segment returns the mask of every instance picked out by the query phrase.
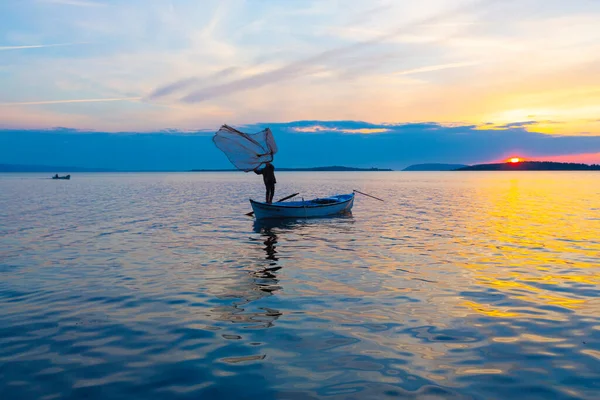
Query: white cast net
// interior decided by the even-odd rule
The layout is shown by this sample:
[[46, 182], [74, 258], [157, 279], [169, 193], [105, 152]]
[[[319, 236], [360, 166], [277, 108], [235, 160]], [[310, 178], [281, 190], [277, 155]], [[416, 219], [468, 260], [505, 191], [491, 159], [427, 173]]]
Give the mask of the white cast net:
[[239, 131], [227, 125], [223, 125], [215, 134], [213, 141], [218, 148], [223, 151], [233, 165], [237, 168], [246, 172], [251, 171], [259, 167], [264, 163], [273, 161], [273, 156], [277, 151], [277, 147], [271, 130], [268, 128], [256, 133], [250, 134]]

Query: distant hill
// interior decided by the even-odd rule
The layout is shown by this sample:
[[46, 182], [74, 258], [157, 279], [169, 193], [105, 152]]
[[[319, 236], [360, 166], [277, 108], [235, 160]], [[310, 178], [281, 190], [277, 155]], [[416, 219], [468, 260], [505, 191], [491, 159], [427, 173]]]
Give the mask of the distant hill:
[[[311, 172], [333, 172], [356, 171], [392, 171], [392, 169], [370, 168], [359, 168], [339, 166], [326, 166], [322, 167], [318, 167], [296, 168], [276, 168], [276, 171], [282, 171], [286, 172], [288, 171]], [[201, 169], [195, 169], [190, 172], [228, 172], [239, 171], [235, 169], [217, 169], [213, 170]]]
[[[87, 168], [68, 166], [29, 165], [0, 164], [0, 172], [37, 172], [60, 173], [93, 172], [119, 172], [116, 170], [97, 168]], [[325, 166], [323, 167], [301, 168], [277, 168], [276, 171], [392, 171], [391, 169], [369, 168], [358, 168], [339, 166]], [[236, 169], [194, 169], [189, 172], [229, 172], [240, 171]], [[129, 172], [162, 172], [160, 171], [126, 171]], [[175, 171], [162, 171], [165, 172], [177, 172]]]
[[283, 171], [340, 171], [392, 171], [392, 169], [370, 168], [359, 168], [339, 166], [325, 166], [323, 167], [301, 168], [279, 168], [276, 170]]
[[60, 173], [89, 172], [114, 172], [113, 170], [96, 168], [86, 168], [67, 166], [58, 166], [36, 165], [27, 165], [5, 164], [0, 164], [0, 172], [41, 172]]
[[600, 170], [600, 165], [595, 164], [591, 165], [579, 163], [568, 163], [539, 161], [523, 161], [516, 163], [505, 163], [481, 164], [463, 167], [458, 169], [458, 171], [569, 171], [592, 170]]
[[424, 164], [417, 164], [407, 167], [402, 171], [451, 171], [456, 170], [460, 168], [468, 167], [467, 165], [461, 164], [454, 164], [432, 163], [428, 163]]

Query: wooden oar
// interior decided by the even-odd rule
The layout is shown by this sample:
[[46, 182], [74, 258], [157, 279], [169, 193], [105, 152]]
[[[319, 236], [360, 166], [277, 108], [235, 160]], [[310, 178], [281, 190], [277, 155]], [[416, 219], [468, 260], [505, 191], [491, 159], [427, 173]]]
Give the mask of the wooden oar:
[[377, 197], [361, 192], [357, 190], [353, 190], [354, 192], [359, 193], [366, 196], [373, 198], [380, 201], [384, 202], [385, 201]]
[[[290, 195], [279, 200], [276, 202], [282, 202], [293, 197], [297, 196], [300, 193], [295, 193], [291, 195]], [[250, 216], [251, 216], [255, 213], [253, 211], [251, 212], [244, 214]]]

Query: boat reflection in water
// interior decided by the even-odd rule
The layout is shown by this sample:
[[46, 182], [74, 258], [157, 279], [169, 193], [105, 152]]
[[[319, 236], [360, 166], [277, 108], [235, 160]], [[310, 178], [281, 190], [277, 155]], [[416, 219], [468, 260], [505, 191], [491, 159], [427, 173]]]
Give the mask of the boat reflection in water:
[[[223, 300], [229, 300], [229, 304], [217, 307], [212, 311], [217, 313], [216, 320], [225, 321], [241, 324], [243, 329], [259, 329], [270, 328], [273, 324], [282, 314], [280, 310], [258, 305], [263, 298], [274, 295], [281, 287], [276, 273], [282, 268], [278, 264], [279, 259], [277, 249], [278, 237], [274, 230], [272, 225], [255, 224], [253, 231], [261, 235], [250, 239], [252, 244], [249, 249], [247, 262], [248, 268], [242, 275], [237, 275], [234, 282], [225, 286], [223, 294], [218, 297]], [[261, 256], [257, 258], [255, 245], [262, 246]], [[240, 337], [237, 335], [224, 335], [225, 337]]]
[[[351, 215], [324, 218], [308, 222], [303, 219], [288, 219], [254, 220], [253, 231], [259, 237], [251, 237], [246, 260], [247, 269], [240, 275], [236, 274], [229, 284], [224, 285], [222, 293], [218, 297], [227, 303], [214, 309], [217, 320], [241, 324], [243, 329], [261, 329], [273, 327], [274, 322], [283, 314], [280, 310], [273, 307], [266, 307], [261, 299], [276, 295], [278, 290], [282, 289], [278, 275], [282, 267], [279, 250], [281, 236], [302, 236], [303, 229], [316, 224], [325, 229], [347, 229], [347, 222], [352, 219]], [[257, 256], [257, 245], [262, 247], [261, 256]], [[279, 303], [274, 299], [267, 303], [272, 306]], [[330, 222], [334, 224], [327, 227]], [[344, 222], [340, 225], [340, 220]]]
[[271, 293], [281, 288], [278, 284], [279, 280], [277, 278], [276, 272], [282, 268], [278, 262], [279, 260], [277, 248], [278, 240], [278, 235], [289, 233], [305, 225], [305, 221], [301, 219], [267, 219], [265, 220], [255, 220], [253, 226], [253, 231], [261, 235], [259, 239], [252, 239], [261, 241], [265, 247], [263, 249], [266, 254], [265, 258], [267, 262], [265, 266], [252, 273], [256, 283], [262, 291]]
[[253, 230], [257, 233], [261, 233], [265, 235], [275, 234], [272, 232], [283, 232], [297, 230], [307, 226], [329, 226], [334, 225], [338, 227], [342, 226], [349, 222], [353, 222], [353, 215], [351, 211], [345, 213], [329, 216], [306, 218], [299, 217], [285, 218], [259, 219], [254, 220]]
[[[294, 229], [304, 225], [305, 219], [295, 218], [281, 218], [279, 219], [276, 218], [272, 219], [257, 219], [254, 221], [253, 228], [254, 232], [264, 234], [262, 235], [268, 236], [275, 235], [274, 231], [280, 231], [278, 232]], [[313, 219], [312, 221], [317, 221]]]
[[262, 249], [265, 251], [266, 255], [265, 259], [268, 261], [265, 266], [256, 271], [251, 272], [258, 289], [267, 293], [272, 293], [282, 288], [278, 284], [279, 280], [277, 279], [276, 272], [282, 268], [277, 265], [278, 260], [276, 247], [278, 236], [269, 228], [262, 232], [260, 240], [266, 246]]

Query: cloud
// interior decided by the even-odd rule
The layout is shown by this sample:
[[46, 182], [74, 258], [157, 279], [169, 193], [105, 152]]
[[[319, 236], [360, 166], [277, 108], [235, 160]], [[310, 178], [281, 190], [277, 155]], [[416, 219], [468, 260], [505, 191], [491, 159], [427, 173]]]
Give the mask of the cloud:
[[430, 72], [448, 69], [464, 67], [476, 65], [479, 63], [475, 62], [462, 62], [460, 63], [452, 63], [428, 66], [401, 71], [395, 73], [395, 75], [405, 75], [421, 73], [426, 72]]
[[[248, 123], [260, 121], [330, 120], [401, 121], [461, 121], [477, 124], [488, 121], [501, 125], [530, 120], [591, 121], [574, 123], [519, 126], [537, 132], [579, 135], [582, 131], [600, 135], [600, 124], [594, 120], [600, 113], [600, 77], [598, 70], [599, 43], [597, 25], [600, 9], [591, 2], [552, 2], [542, 9], [537, 2], [498, 2], [490, 9], [487, 1], [464, 6], [462, 14], [442, 11], [457, 4], [446, 0], [411, 2], [350, 0], [342, 2], [249, 2], [241, 0], [198, 2], [181, 1], [113, 0], [45, 2], [31, 0], [0, 2], [0, 12], [8, 22], [2, 43], [8, 62], [0, 62], [0, 103], [16, 103], [37, 100], [123, 98], [144, 95], [153, 100], [133, 103], [97, 102], [84, 106], [71, 101], [52, 106], [1, 107], [0, 125], [34, 128], [61, 125], [104, 131], [148, 131], [166, 128], [189, 129], [223, 123]], [[73, 40], [95, 44], [91, 46], [49, 47], [69, 44]], [[423, 24], [423, 18], [436, 13], [445, 17]], [[104, 3], [106, 7], [83, 6]], [[466, 62], [478, 62], [471, 68]]]
[[20, 102], [0, 103], [0, 106], [17, 106], [40, 105], [58, 104], [77, 103], [85, 103], [102, 102], [125, 101], [138, 101], [142, 99], [141, 97], [126, 97], [122, 98], [111, 98], [89, 99], [82, 99], [60, 100], [34, 101], [26, 102]]
[[[367, 167], [376, 166], [395, 168], [402, 168], [410, 164], [422, 162], [472, 163], [488, 162], [516, 155], [526, 157], [536, 157], [542, 159], [546, 156], [574, 156], [580, 154], [600, 151], [600, 137], [586, 136], [560, 136], [531, 132], [522, 127], [508, 128], [504, 130], [484, 129], [474, 125], [464, 124], [442, 124], [430, 122], [390, 124], [375, 124], [358, 121], [298, 121], [289, 123], [252, 125], [247, 127], [251, 132], [268, 125], [281, 142], [280, 151], [284, 164], [307, 166], [317, 164], [329, 163]], [[347, 134], [347, 132], [363, 130], [367, 132], [380, 129], [386, 132], [375, 134]], [[318, 134], [299, 133], [313, 130]]]
[[9, 46], [0, 46], [0, 51], [9, 50], [33, 49], [36, 48], [45, 48], [54, 47], [71, 46], [84, 44], [88, 44], [85, 42], [75, 42], [73, 43], [67, 43], [51, 44], [35, 45], [31, 45]]
[[355, 26], [364, 22], [371, 19], [375, 19], [382, 14], [392, 9], [392, 4], [380, 4], [382, 5], [377, 5], [368, 9], [363, 10], [345, 24], [348, 26]]
[[[410, 29], [418, 26], [438, 22], [455, 15], [469, 10], [473, 11], [482, 6], [491, 3], [479, 1], [458, 7], [450, 11], [446, 11], [433, 16], [410, 23], [386, 33], [381, 34], [369, 40], [331, 49], [305, 59], [288, 64], [276, 69], [256, 74], [228, 82], [214, 85], [209, 85], [202, 88], [193, 90], [180, 99], [186, 103], [199, 103], [217, 97], [232, 95], [238, 92], [261, 87], [296, 78], [308, 74], [323, 63], [347, 55], [357, 53], [406, 32]], [[176, 85], [176, 90], [193, 89], [193, 85], [183, 84], [179, 81], [158, 88], [150, 95], [150, 99], [162, 97], [161, 93], [166, 92], [170, 94], [174, 92], [172, 85]], [[190, 79], [187, 83], [192, 84], [198, 82]]]
[[[510, 123], [502, 124], [497, 124], [490, 122], [485, 123], [478, 126], [478, 128], [484, 129], [505, 130], [515, 128], [526, 128], [530, 129], [534, 131], [536, 126], [545, 125], [561, 125], [567, 123], [563, 121], [541, 120], [530, 120], [528, 121], [519, 121]], [[533, 117], [532, 115], [528, 117]]]
[[[162, 87], [155, 90], [150, 94], [149, 98], [158, 98], [166, 96], [192, 85], [201, 81], [201, 78], [197, 77], [188, 77], [172, 83], [168, 85]], [[237, 68], [233, 67], [229, 67], [212, 74], [212, 76], [208, 77], [207, 80], [214, 80], [221, 79], [230, 75], [236, 72]]]
[[150, 99], [154, 99], [163, 97], [186, 88], [200, 81], [200, 77], [188, 77], [190, 78], [185, 78], [174, 82], [156, 89], [148, 96]]
[[44, 3], [62, 5], [72, 6], [87, 7], [102, 7], [107, 5], [105, 4], [94, 1], [88, 0], [38, 0], [39, 3]]
[[337, 128], [327, 127], [319, 125], [314, 125], [312, 126], [298, 127], [292, 128], [294, 131], [304, 133], [334, 132], [340, 132], [354, 134], [363, 134], [384, 133], [390, 130], [386, 128], [358, 128], [354, 129], [346, 128]]
[[[393, 124], [375, 124], [358, 121], [295, 121], [286, 123], [266, 123], [238, 126], [243, 131], [254, 132], [270, 126], [279, 147], [275, 162], [278, 167], [303, 167], [329, 165], [342, 165], [360, 167], [382, 167], [401, 169], [411, 164], [432, 162], [469, 164], [502, 160], [514, 156], [537, 160], [558, 159], [565, 161], [597, 160], [596, 156], [600, 151], [600, 137], [586, 136], [563, 137], [530, 132], [522, 128], [509, 128], [505, 130], [486, 130], [470, 125], [455, 124], [451, 126], [428, 122]], [[175, 129], [151, 133], [111, 133], [64, 130], [0, 130], [0, 163], [20, 164], [70, 165], [128, 170], [185, 170], [197, 168], [232, 168], [227, 159], [211, 142], [212, 134], [219, 128], [217, 127], [185, 132]], [[379, 133], [359, 133], [375, 131]]]
[[[551, 156], [547, 156], [543, 157], [543, 161], [569, 162], [575, 162], [589, 164], [600, 164], [600, 152], [596, 153], [586, 153], [565, 155]], [[540, 157], [532, 157], [529, 159], [533, 160]]]

